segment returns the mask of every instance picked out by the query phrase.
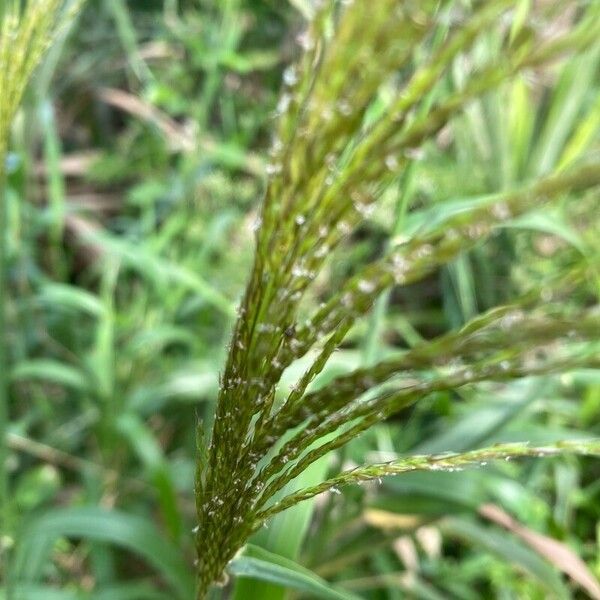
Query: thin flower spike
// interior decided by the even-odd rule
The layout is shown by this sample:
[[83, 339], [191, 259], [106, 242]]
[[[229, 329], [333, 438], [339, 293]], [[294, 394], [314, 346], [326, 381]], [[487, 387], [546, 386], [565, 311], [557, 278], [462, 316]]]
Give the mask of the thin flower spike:
[[577, 441], [564, 441], [537, 447], [524, 443], [499, 444], [495, 446], [462, 453], [446, 453], [434, 455], [415, 455], [389, 462], [362, 467], [346, 471], [335, 477], [315, 486], [301, 490], [285, 497], [280, 501], [256, 515], [255, 529], [261, 526], [263, 522], [282, 511], [303, 501], [328, 491], [347, 485], [369, 481], [379, 480], [383, 477], [418, 471], [440, 471], [453, 472], [469, 468], [486, 466], [489, 462], [532, 457], [549, 457], [570, 454], [600, 457], [600, 439]]
[[[535, 351], [514, 357], [509, 361], [493, 361], [464, 365], [447, 373], [443, 373], [431, 379], [410, 379], [397, 389], [383, 393], [365, 402], [357, 402], [342, 408], [314, 425], [310, 424], [285, 444], [274, 459], [259, 474], [257, 481], [266, 488], [254, 504], [259, 509], [275, 494], [317, 460], [329, 452], [341, 447], [374, 425], [397, 413], [433, 392], [460, 388], [464, 386], [487, 381], [503, 382], [528, 376], [557, 373], [578, 367], [595, 367], [600, 364], [599, 349], [597, 345], [586, 353], [578, 348], [570, 355], [556, 359], [539, 362], [535, 361]], [[339, 434], [320, 446], [314, 447], [315, 443], [334, 433]]]
[[486, 314], [476, 318], [461, 330], [419, 345], [397, 358], [382, 362], [372, 367], [364, 368], [334, 379], [325, 387], [305, 395], [302, 401], [284, 404], [265, 427], [270, 431], [273, 438], [278, 439], [286, 431], [294, 429], [307, 419], [318, 422], [366, 392], [378, 386], [399, 374], [414, 376], [415, 371], [435, 369], [443, 365], [464, 364], [487, 352], [502, 354], [504, 361], [516, 352], [531, 349], [537, 345], [543, 346], [557, 340], [568, 338], [572, 341], [581, 335], [590, 339], [600, 338], [600, 316], [593, 310], [572, 315], [524, 313], [522, 306], [513, 305], [494, 309]]
[[25, 3], [13, 0], [8, 0], [2, 10], [0, 28], [0, 170], [4, 168], [4, 157], [7, 151], [10, 126], [17, 111], [27, 85], [35, 69], [41, 60], [46, 50], [52, 43], [58, 33], [69, 25], [81, 8], [84, 0], [72, 3], [67, 12], [61, 11], [64, 0], [30, 0]]

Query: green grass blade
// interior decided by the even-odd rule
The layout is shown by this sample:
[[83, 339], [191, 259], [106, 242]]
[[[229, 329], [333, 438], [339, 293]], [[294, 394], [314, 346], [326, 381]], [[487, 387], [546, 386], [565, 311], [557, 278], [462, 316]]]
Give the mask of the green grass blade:
[[241, 555], [232, 560], [228, 567], [228, 572], [232, 575], [238, 577], [249, 577], [273, 583], [309, 594], [314, 598], [322, 598], [328, 600], [358, 600], [355, 595], [335, 588], [312, 572], [298, 565], [292, 561], [279, 556], [257, 547], [248, 545]]
[[523, 571], [538, 580], [552, 597], [562, 600], [569, 600], [572, 596], [554, 568], [536, 553], [512, 537], [501, 532], [484, 527], [470, 520], [454, 518], [449, 518], [442, 522], [442, 530], [444, 534], [460, 538], [489, 552], [514, 565], [519, 571]]
[[33, 359], [26, 361], [21, 361], [14, 366], [10, 373], [10, 377], [11, 381], [16, 382], [33, 380], [56, 384], [75, 390], [81, 393], [87, 393], [90, 388], [90, 383], [85, 373], [73, 366], [49, 359]]
[[48, 512], [28, 524], [19, 539], [13, 565], [16, 580], [22, 582], [34, 582], [40, 579], [55, 542], [59, 537], [73, 537], [109, 543], [127, 549], [144, 558], [167, 582], [177, 598], [188, 600], [193, 596], [195, 586], [194, 579], [186, 565], [186, 561], [180, 550], [169, 541], [146, 519], [116, 511], [109, 511], [94, 507], [57, 509]]
[[564, 67], [562, 74], [553, 96], [550, 111], [538, 140], [532, 159], [532, 171], [538, 176], [543, 174], [550, 173], [559, 160], [564, 147], [573, 129], [576, 125], [589, 90], [597, 74], [600, 63], [600, 46], [596, 45], [594, 49], [576, 59]]

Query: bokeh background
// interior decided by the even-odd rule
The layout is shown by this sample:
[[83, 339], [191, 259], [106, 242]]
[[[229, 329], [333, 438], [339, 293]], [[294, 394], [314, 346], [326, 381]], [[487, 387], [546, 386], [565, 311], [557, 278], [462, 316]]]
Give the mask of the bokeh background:
[[[15, 531], [27, 550], [20, 558], [36, 572], [26, 599], [171, 598], [173, 581], [192, 577], [194, 553], [191, 531], [195, 524], [193, 489], [196, 417], [210, 421], [236, 305], [251, 267], [254, 225], [264, 187], [266, 159], [283, 70], [300, 52], [296, 39], [303, 29], [304, 0], [89, 0], [83, 13], [61, 37], [39, 69], [14, 128], [8, 165], [11, 418], [9, 436]], [[282, 514], [253, 540], [365, 599], [598, 598], [600, 489], [598, 461], [570, 458], [513, 462], [463, 472], [413, 474], [320, 497]], [[422, 207], [501, 189], [552, 171], [583, 146], [594, 149], [600, 124], [600, 49], [599, 45], [583, 55], [522, 75], [472, 105], [427, 146], [401, 188], [391, 188], [377, 213], [351, 237], [317, 281], [316, 304], [359, 266], [384, 252], [398, 195], [407, 193], [412, 204]], [[550, 278], [556, 269], [588, 260], [600, 227], [600, 210], [590, 210], [593, 198], [530, 217], [417, 285], [392, 293], [351, 334], [326, 371], [330, 377], [460, 326], [473, 316], [517, 294], [534, 278]], [[434, 395], [403, 416], [377, 427], [310, 471], [308, 481], [345, 466], [412, 453], [467, 450], [499, 441], [545, 442], [599, 435], [600, 372], [584, 371]], [[282, 588], [247, 579], [236, 582], [231, 593], [238, 599], [274, 600], [291, 595]], [[84, 505], [112, 510], [112, 526], [76, 509]], [[584, 306], [598, 290], [599, 278], [569, 302]], [[42, 539], [51, 541], [49, 555], [36, 563], [31, 554]], [[544, 26], [568, 29], [572, 15], [565, 11]], [[493, 48], [502, 24], [481, 43]], [[453, 69], [454, 84], [460, 84], [461, 64]], [[545, 3], [520, 2], [533, 12]], [[285, 378], [291, 384], [299, 371], [292, 369]]]

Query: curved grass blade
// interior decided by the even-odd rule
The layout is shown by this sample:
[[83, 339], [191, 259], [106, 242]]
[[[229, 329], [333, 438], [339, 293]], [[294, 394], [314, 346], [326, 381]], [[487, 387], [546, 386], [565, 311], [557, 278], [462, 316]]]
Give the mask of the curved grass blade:
[[29, 523], [18, 541], [13, 568], [14, 578], [19, 582], [33, 582], [40, 579], [45, 565], [49, 558], [54, 542], [61, 537], [73, 537], [109, 543], [129, 550], [143, 557], [165, 579], [178, 599], [187, 600], [193, 596], [195, 587], [193, 576], [186, 566], [186, 561], [179, 548], [175, 546], [160, 533], [151, 522], [140, 517], [116, 511], [110, 511], [95, 507], [57, 509], [48, 513]]
[[313, 598], [322, 598], [328, 600], [358, 600], [357, 596], [345, 591], [340, 590], [332, 586], [311, 571], [300, 566], [294, 562], [257, 547], [248, 545], [241, 554], [230, 562], [227, 569], [230, 574], [239, 577], [249, 577], [277, 584], [309, 594]]

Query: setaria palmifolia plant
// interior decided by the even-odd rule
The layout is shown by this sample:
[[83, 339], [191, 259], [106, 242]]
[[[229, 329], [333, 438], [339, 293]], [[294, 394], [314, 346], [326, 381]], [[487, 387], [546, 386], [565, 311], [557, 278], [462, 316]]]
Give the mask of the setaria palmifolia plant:
[[[480, 316], [460, 330], [414, 347], [399, 357], [334, 379], [324, 388], [310, 386], [356, 321], [365, 315], [385, 289], [417, 282], [494, 234], [500, 226], [530, 211], [566, 198], [596, 197], [600, 180], [600, 163], [582, 160], [567, 170], [557, 171], [429, 220], [404, 235], [392, 238], [385, 256], [363, 267], [311, 315], [303, 298], [333, 251], [371, 214], [382, 195], [423, 152], [424, 147], [469, 103], [519, 73], [536, 69], [594, 45], [600, 25], [600, 3], [573, 3], [577, 16], [571, 27], [548, 36], [546, 28], [525, 22], [514, 28], [514, 0], [449, 1], [437, 0], [318, 1], [308, 28], [298, 37], [303, 56], [284, 72], [284, 89], [277, 107], [278, 126], [270, 152], [267, 189], [257, 230], [255, 262], [240, 309], [221, 383], [210, 443], [200, 440], [196, 487], [199, 598], [204, 598], [213, 584], [223, 583], [226, 565], [267, 518], [302, 500], [342, 484], [422, 468], [437, 469], [500, 457], [551, 454], [561, 448], [532, 449], [520, 444], [462, 455], [411, 457], [399, 462], [356, 469], [316, 486], [281, 496], [282, 490], [316, 460], [431, 393], [481, 382], [501, 381], [599, 364], [600, 314], [596, 308], [568, 311], [563, 303], [551, 301], [584, 282], [587, 273], [575, 271], [507, 305]], [[308, 354], [314, 361], [283, 402], [275, 396], [284, 369]], [[476, 49], [482, 33], [492, 28], [503, 32], [501, 49], [482, 59]], [[460, 87], [448, 85], [448, 74], [458, 59], [470, 67]], [[598, 454], [598, 443], [563, 445], [562, 450]]]

